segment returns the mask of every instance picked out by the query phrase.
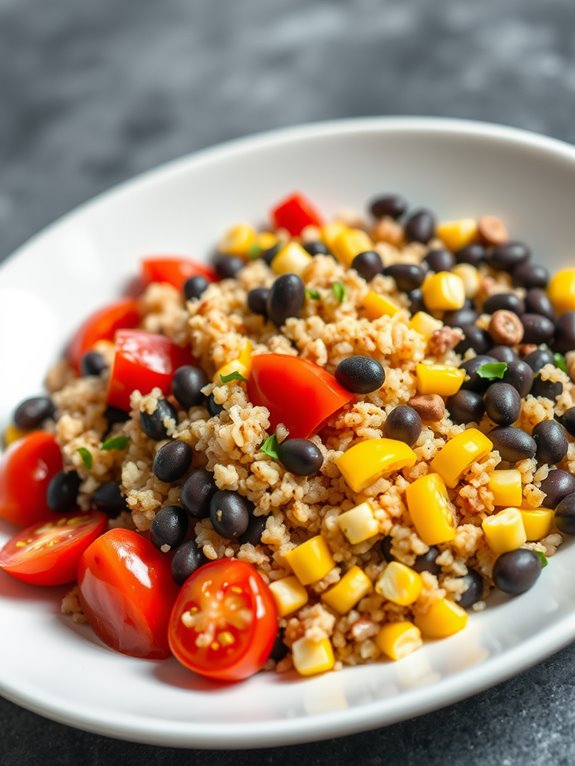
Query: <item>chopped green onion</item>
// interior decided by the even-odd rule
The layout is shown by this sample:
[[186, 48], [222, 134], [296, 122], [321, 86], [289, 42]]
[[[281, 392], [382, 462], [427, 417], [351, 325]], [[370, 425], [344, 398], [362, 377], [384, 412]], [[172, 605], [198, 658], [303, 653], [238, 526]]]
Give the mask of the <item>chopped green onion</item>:
[[567, 369], [566, 360], [564, 355], [560, 353], [555, 353], [553, 359], [554, 357], [554, 362], [555, 366], [567, 374]]
[[316, 301], [320, 300], [320, 296], [318, 291], [314, 289], [306, 289], [306, 295], [311, 299]]
[[536, 550], [535, 552], [538, 556], [540, 560], [541, 566], [543, 568], [545, 568], [548, 564], [548, 560], [544, 553], [540, 550]]
[[489, 380], [494, 380], [503, 378], [508, 368], [508, 364], [504, 362], [499, 362], [495, 363], [487, 363], [480, 366], [477, 370], [477, 375], [481, 378]]
[[90, 451], [85, 447], [81, 447], [77, 449], [77, 451], [81, 457], [83, 464], [88, 470], [92, 468], [93, 462], [93, 457]]
[[222, 383], [228, 383], [237, 380], [241, 381], [245, 381], [246, 379], [242, 374], [237, 371], [233, 371], [227, 375], [220, 375], [220, 379]]
[[278, 444], [277, 439], [275, 435], [270, 435], [264, 442], [260, 448], [260, 451], [270, 457], [275, 461], [279, 461], [279, 457], [277, 452]]
[[337, 281], [332, 286], [332, 292], [334, 296], [339, 303], [342, 303], [346, 298], [347, 292], [345, 286], [341, 282]]
[[128, 436], [122, 435], [117, 435], [119, 436], [112, 437], [108, 439], [101, 445], [100, 449], [104, 451], [118, 450], [122, 450], [126, 449], [130, 440]]

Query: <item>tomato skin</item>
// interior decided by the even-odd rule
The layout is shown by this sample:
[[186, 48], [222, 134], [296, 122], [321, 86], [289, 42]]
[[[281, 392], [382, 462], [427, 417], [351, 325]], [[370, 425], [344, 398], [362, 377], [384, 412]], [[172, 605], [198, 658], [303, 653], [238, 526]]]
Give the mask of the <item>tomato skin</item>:
[[165, 395], [169, 393], [174, 372], [179, 366], [195, 363], [188, 350], [180, 347], [164, 336], [139, 330], [119, 330], [116, 335], [116, 351], [108, 385], [107, 400], [108, 404], [126, 411], [130, 410], [130, 395], [136, 388], [144, 394], [149, 393], [153, 387], [159, 387]]
[[204, 277], [210, 282], [217, 281], [217, 275], [211, 268], [187, 258], [174, 256], [153, 256], [141, 259], [141, 273], [143, 281], [147, 285], [153, 282], [167, 283], [179, 290], [183, 288], [184, 283], [191, 277], [199, 275]]
[[178, 594], [178, 588], [171, 578], [171, 558], [157, 550], [152, 543], [137, 532], [118, 528], [109, 531], [99, 537], [84, 551], [78, 566], [78, 582], [80, 601], [85, 614], [93, 630], [104, 643], [117, 651], [132, 656], [146, 658], [164, 658], [170, 656], [167, 634], [168, 621], [173, 604]]
[[9, 446], [0, 460], [0, 517], [20, 526], [28, 526], [46, 520], [54, 520], [54, 513], [48, 506], [46, 500], [47, 489], [51, 480], [63, 467], [61, 451], [53, 435], [40, 431], [34, 431], [24, 436]]
[[302, 193], [294, 193], [280, 202], [272, 209], [271, 214], [272, 220], [276, 228], [281, 228], [285, 229], [293, 236], [299, 236], [306, 226], [314, 226], [318, 227], [322, 225], [322, 218], [311, 202]]
[[288, 429], [290, 438], [306, 438], [318, 432], [327, 419], [346, 404], [354, 400], [353, 394], [344, 389], [330, 373], [312, 362], [298, 357], [276, 354], [263, 354], [252, 357], [251, 371], [247, 384], [248, 397], [253, 404], [267, 407], [270, 412], [271, 426], [273, 430], [281, 421]]
[[[205, 564], [195, 571], [183, 585], [172, 611], [168, 631], [170, 646], [176, 658], [189, 669], [205, 677], [228, 682], [243, 680], [260, 670], [268, 658], [277, 635], [278, 619], [275, 601], [266, 583], [250, 564], [236, 559], [225, 558]], [[233, 632], [235, 641], [227, 648], [198, 647], [196, 643], [197, 632], [182, 623], [182, 615], [207, 597], [211, 604], [221, 603], [227, 594], [237, 598], [235, 589], [240, 589], [242, 601], [253, 617], [248, 627], [237, 629], [224, 623], [216, 628], [215, 637], [223, 630]]]
[[86, 319], [76, 332], [68, 348], [68, 358], [76, 371], [80, 372], [80, 363], [84, 354], [92, 349], [97, 342], [103, 340], [113, 341], [116, 331], [123, 328], [134, 328], [139, 324], [140, 318], [138, 303], [135, 299], [130, 298], [121, 300], [97, 310]]
[[[103, 533], [107, 525], [107, 518], [105, 514], [95, 511], [85, 513], [68, 514], [61, 516], [52, 515], [52, 520], [33, 525], [21, 531], [7, 542], [0, 552], [0, 568], [16, 578], [30, 584], [41, 586], [55, 586], [74, 582], [76, 578], [78, 563], [83, 552], [97, 537]], [[28, 540], [32, 541], [31, 546], [22, 545]], [[37, 548], [40, 543], [43, 548]]]

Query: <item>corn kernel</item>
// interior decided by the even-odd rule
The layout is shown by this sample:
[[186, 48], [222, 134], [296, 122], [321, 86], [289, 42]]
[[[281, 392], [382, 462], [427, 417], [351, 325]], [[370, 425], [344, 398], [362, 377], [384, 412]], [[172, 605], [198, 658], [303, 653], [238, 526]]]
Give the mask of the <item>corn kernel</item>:
[[15, 424], [9, 423], [4, 432], [3, 442], [6, 447], [24, 437], [28, 432], [24, 430], [19, 428]]
[[462, 369], [447, 365], [418, 363], [416, 366], [416, 383], [419, 394], [437, 394], [441, 396], [450, 396], [456, 393], [460, 388], [465, 378], [466, 372]]
[[419, 574], [409, 567], [399, 562], [393, 561], [388, 564], [376, 583], [375, 591], [390, 601], [401, 606], [406, 606], [415, 602], [421, 593], [422, 589], [422, 580]]
[[520, 548], [527, 540], [526, 533], [521, 512], [516, 508], [508, 508], [484, 519], [482, 526], [488, 546], [495, 553], [500, 554]]
[[256, 242], [256, 232], [254, 228], [247, 224], [239, 224], [229, 229], [225, 234], [218, 246], [219, 251], [226, 254], [242, 257], [246, 257], [250, 249]]
[[362, 252], [373, 250], [373, 242], [365, 231], [358, 229], [345, 228], [334, 238], [331, 250], [339, 262], [347, 268], [349, 268], [355, 256]]
[[362, 598], [372, 592], [373, 588], [372, 582], [366, 574], [357, 566], [353, 566], [348, 570], [337, 584], [322, 594], [321, 598], [327, 605], [340, 614], [345, 614], [351, 610]]
[[443, 322], [422, 311], [418, 311], [410, 320], [408, 324], [410, 328], [414, 330], [427, 339], [437, 330], [443, 326]]
[[291, 551], [287, 553], [285, 557], [289, 565], [302, 585], [308, 585], [318, 581], [328, 574], [335, 564], [330, 551], [324, 539], [318, 535], [301, 544]]
[[375, 641], [381, 652], [389, 658], [396, 661], [401, 659], [410, 654], [422, 645], [421, 631], [414, 624], [408, 621], [402, 621], [385, 624], [377, 634]]
[[336, 239], [343, 231], [347, 230], [347, 226], [341, 221], [333, 221], [320, 227], [320, 237], [323, 243], [333, 252], [334, 243]]
[[450, 439], [435, 457], [430, 464], [432, 470], [440, 474], [447, 486], [451, 488], [455, 487], [461, 475], [476, 461], [481, 459], [492, 450], [493, 444], [485, 435], [475, 428], [469, 428]]
[[341, 514], [337, 519], [339, 527], [349, 542], [353, 545], [363, 542], [378, 533], [379, 529], [378, 523], [373, 514], [373, 509], [369, 502], [365, 502]]
[[416, 461], [416, 453], [404, 442], [392, 439], [370, 439], [359, 443], [350, 448], [342, 455], [336, 459], [336, 464], [350, 487], [355, 492], [361, 492], [381, 476], [406, 467], [412, 467]]
[[439, 223], [436, 228], [436, 235], [444, 244], [450, 250], [455, 251], [467, 246], [477, 239], [478, 231], [477, 223], [476, 219], [466, 218], [464, 219], [452, 220]]
[[[240, 357], [233, 360], [225, 364], [217, 370], [213, 377], [213, 382], [220, 385], [225, 382], [223, 379], [234, 373], [237, 373], [245, 379], [247, 379], [249, 375], [249, 366], [240, 361]], [[235, 379], [226, 382], [234, 382], [238, 380], [238, 378], [233, 378]]]
[[538, 541], [547, 536], [550, 532], [554, 518], [554, 510], [545, 508], [531, 509], [525, 509], [521, 508], [520, 511], [526, 535], [527, 541], [531, 542]]
[[425, 280], [422, 286], [423, 301], [427, 309], [431, 311], [444, 311], [457, 310], [463, 307], [465, 300], [465, 291], [463, 282], [461, 278], [455, 274], [445, 271], [430, 275]]
[[271, 263], [271, 268], [276, 274], [280, 275], [290, 273], [301, 275], [307, 267], [313, 260], [312, 256], [307, 253], [304, 248], [295, 241], [291, 241], [283, 247], [273, 259]]
[[419, 478], [406, 487], [406, 500], [411, 518], [418, 535], [426, 545], [432, 545], [453, 540], [455, 536], [455, 529], [454, 516], [444, 481], [438, 473], [431, 473]]
[[307, 603], [308, 599], [308, 592], [295, 576], [291, 576], [272, 582], [269, 587], [276, 602], [279, 616], [283, 617], [297, 610]]
[[453, 601], [444, 598], [432, 604], [425, 613], [417, 615], [415, 619], [415, 623], [425, 637], [433, 639], [445, 638], [454, 634], [462, 630], [466, 626], [468, 619], [468, 615], [466, 611]]
[[251, 357], [253, 349], [252, 343], [248, 339], [243, 345], [237, 360], [249, 370], [251, 362]]
[[294, 666], [297, 672], [303, 676], [310, 676], [331, 670], [335, 664], [335, 660], [330, 640], [327, 638], [317, 641], [311, 639], [304, 636], [293, 643], [292, 648], [292, 657]]
[[454, 266], [452, 272], [461, 278], [464, 286], [465, 294], [466, 298], [474, 298], [477, 294], [481, 285], [481, 276], [478, 270], [470, 264], [462, 263]]
[[377, 319], [383, 316], [394, 316], [401, 308], [393, 301], [385, 296], [384, 296], [371, 291], [363, 298], [362, 305], [368, 318], [371, 320]]
[[488, 484], [488, 489], [492, 492], [494, 505], [499, 506], [519, 506], [522, 501], [522, 490], [521, 473], [515, 469], [497, 470], [492, 472], [489, 477]]
[[264, 231], [257, 234], [255, 244], [260, 252], [264, 252], [270, 250], [277, 245], [279, 241], [276, 233]]
[[575, 310], [575, 268], [567, 268], [559, 271], [552, 276], [547, 289], [548, 295], [557, 314]]

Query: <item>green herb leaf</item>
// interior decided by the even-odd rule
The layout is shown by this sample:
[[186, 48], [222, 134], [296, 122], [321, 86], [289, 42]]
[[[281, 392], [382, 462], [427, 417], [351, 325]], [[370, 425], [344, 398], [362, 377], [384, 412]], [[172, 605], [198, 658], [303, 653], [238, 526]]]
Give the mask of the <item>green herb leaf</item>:
[[545, 568], [548, 564], [548, 560], [544, 553], [542, 551], [536, 550], [535, 552], [538, 556], [540, 560], [541, 566], [543, 568]]
[[320, 300], [320, 296], [318, 291], [314, 289], [306, 289], [306, 295], [311, 299], [316, 301]]
[[503, 379], [508, 367], [508, 364], [504, 362], [498, 362], [496, 363], [487, 363], [480, 366], [477, 370], [477, 375], [481, 378], [489, 380]]
[[564, 355], [560, 353], [555, 353], [553, 359], [554, 357], [554, 362], [555, 366], [567, 374], [567, 369], [566, 360]]
[[77, 449], [77, 451], [81, 457], [83, 464], [88, 470], [92, 468], [93, 462], [93, 457], [90, 451], [85, 447], [81, 447]]
[[337, 281], [332, 286], [332, 292], [334, 296], [339, 303], [342, 303], [346, 299], [347, 293], [345, 286], [341, 282]]
[[246, 379], [242, 374], [237, 371], [234, 371], [227, 375], [220, 375], [221, 382], [226, 383], [231, 382], [236, 380], [245, 381]]
[[259, 258], [261, 256], [262, 250], [261, 246], [258, 244], [254, 244], [248, 249], [247, 254], [249, 259], [252, 260]]
[[277, 439], [275, 435], [270, 435], [264, 442], [260, 448], [260, 451], [270, 457], [275, 461], [279, 461], [278, 452], [277, 454], [278, 443]]
[[122, 450], [126, 449], [130, 440], [128, 436], [122, 435], [117, 435], [119, 436], [112, 437], [108, 439], [101, 445], [100, 449], [104, 451], [118, 450]]

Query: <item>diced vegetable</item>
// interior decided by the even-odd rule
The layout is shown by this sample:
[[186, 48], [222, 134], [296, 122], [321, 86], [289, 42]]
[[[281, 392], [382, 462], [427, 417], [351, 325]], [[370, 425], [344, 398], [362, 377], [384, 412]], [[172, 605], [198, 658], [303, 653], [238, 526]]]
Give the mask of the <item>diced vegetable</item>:
[[370, 439], [359, 443], [350, 448], [342, 455], [336, 459], [336, 463], [346, 481], [354, 492], [361, 492], [381, 476], [406, 467], [412, 467], [416, 461], [416, 453], [404, 442], [392, 439]]

